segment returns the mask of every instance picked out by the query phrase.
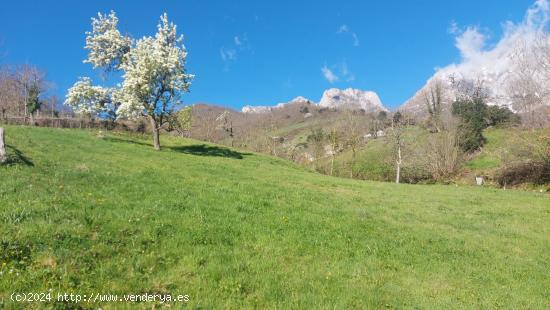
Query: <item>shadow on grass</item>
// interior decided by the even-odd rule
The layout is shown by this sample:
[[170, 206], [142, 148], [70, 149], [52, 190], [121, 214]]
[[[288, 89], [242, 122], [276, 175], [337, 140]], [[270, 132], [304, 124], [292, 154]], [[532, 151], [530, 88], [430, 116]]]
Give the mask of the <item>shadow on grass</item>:
[[152, 147], [152, 144], [150, 144], [145, 142], [127, 139], [125, 139], [114, 137], [104, 137], [103, 139], [104, 141], [113, 142], [122, 142], [145, 146]]
[[226, 157], [226, 158], [243, 159], [247, 155], [251, 155], [251, 153], [243, 153], [231, 150], [227, 148], [215, 146], [210, 146], [204, 144], [200, 145], [190, 145], [184, 146], [168, 147], [174, 151], [192, 155], [203, 156]]
[[[205, 144], [200, 144], [196, 145], [176, 146], [167, 146], [161, 147], [177, 152], [193, 155], [202, 156], [206, 156], [223, 157], [237, 159], [243, 159], [247, 155], [253, 155], [250, 153], [243, 153], [231, 150], [227, 148], [215, 146], [209, 146]], [[118, 137], [106, 137], [102, 139], [106, 140], [104, 141], [123, 143], [128, 143], [145, 146], [152, 148], [152, 144], [144, 142], [134, 140], [117, 138]]]
[[6, 163], [4, 164], [11, 165], [19, 165], [34, 166], [34, 164], [28, 157], [24, 156], [22, 152], [14, 146], [6, 145], [6, 148], [12, 152], [8, 151], [8, 158]]

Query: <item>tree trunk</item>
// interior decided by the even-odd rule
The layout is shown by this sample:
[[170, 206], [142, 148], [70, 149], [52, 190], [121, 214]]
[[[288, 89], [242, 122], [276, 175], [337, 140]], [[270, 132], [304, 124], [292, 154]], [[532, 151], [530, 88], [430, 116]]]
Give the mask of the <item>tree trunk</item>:
[[400, 163], [397, 163], [397, 166], [396, 181], [395, 181], [398, 185], [400, 182]]
[[160, 140], [159, 129], [158, 124], [154, 118], [155, 117], [150, 117], [151, 124], [152, 128], [153, 138], [154, 149], [156, 150], [160, 150]]
[[331, 177], [333, 175], [334, 161], [334, 154], [333, 152], [331, 159], [331, 166], [330, 173]]
[[354, 179], [353, 178], [354, 176], [353, 173], [353, 169], [355, 161], [356, 153], [355, 148], [352, 148], [352, 160], [350, 166], [350, 178]]
[[233, 132], [232, 121], [231, 123], [230, 131], [231, 143], [231, 147], [234, 147], [234, 137]]
[[0, 127], [0, 163], [4, 163], [7, 162], [7, 154], [5, 149], [4, 134], [4, 128]]
[[401, 147], [402, 146], [398, 145], [398, 160], [396, 162], [397, 167], [396, 170], [396, 179], [395, 181], [398, 185], [400, 182], [400, 167], [402, 162], [401, 155]]

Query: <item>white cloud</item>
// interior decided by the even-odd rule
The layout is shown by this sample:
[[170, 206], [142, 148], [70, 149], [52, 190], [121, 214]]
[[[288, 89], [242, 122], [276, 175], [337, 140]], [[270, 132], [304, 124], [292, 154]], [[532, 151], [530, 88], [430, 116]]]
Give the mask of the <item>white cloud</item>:
[[533, 51], [539, 39], [550, 40], [550, 36], [546, 30], [550, 20], [550, 6], [548, 0], [537, 0], [526, 12], [522, 21], [516, 23], [509, 21], [503, 23], [503, 35], [493, 44], [487, 45], [487, 36], [480, 31], [478, 27], [472, 26], [461, 28], [453, 21], [447, 31], [455, 36], [455, 44], [461, 56], [460, 62], [451, 64], [438, 69], [432, 78], [439, 78], [445, 80], [450, 76], [483, 81], [484, 85], [490, 90], [496, 103], [507, 104], [506, 93], [509, 87], [511, 75], [520, 70], [522, 65], [514, 56], [519, 51], [526, 51], [526, 62], [537, 63], [537, 56]]
[[355, 80], [355, 76], [348, 68], [347, 62], [345, 60], [341, 62], [339, 66], [340, 71], [340, 75], [348, 82], [353, 81]]
[[355, 76], [349, 69], [346, 61], [344, 60], [341, 62], [333, 65], [329, 68], [326, 64], [321, 68], [323, 75], [328, 82], [332, 84], [333, 83], [342, 80], [348, 82], [355, 81]]
[[236, 61], [239, 55], [248, 52], [253, 54], [254, 52], [249, 43], [247, 33], [240, 35], [235, 35], [230, 43], [220, 48], [220, 56], [224, 64], [224, 71], [228, 71], [230, 63]]
[[460, 29], [457, 23], [453, 19], [453, 22], [452, 20], [448, 29], [448, 33], [454, 35], [458, 35], [460, 33]]
[[524, 23], [526, 27], [536, 30], [541, 30], [547, 25], [549, 20], [549, 16], [550, 6], [547, 0], [537, 0], [534, 5], [529, 8], [526, 14]]
[[342, 75], [346, 76], [346, 75], [350, 74], [349, 73], [348, 67], [346, 61], [343, 61], [341, 64], [341, 69]]
[[248, 36], [247, 33], [244, 33], [240, 35], [235, 35], [233, 38], [233, 46], [239, 50], [246, 50], [250, 49], [250, 45], [248, 40]]
[[353, 45], [356, 47], [359, 46], [359, 40], [356, 34], [357, 33], [352, 33], [352, 36], [354, 41]]
[[455, 45], [460, 52], [463, 60], [458, 64], [454, 64], [441, 68], [438, 72], [445, 73], [453, 71], [458, 71], [464, 75], [479, 74], [480, 71], [491, 72], [495, 74], [503, 74], [509, 71], [511, 66], [510, 57], [517, 49], [521, 45], [532, 46], [535, 42], [538, 36], [542, 34], [549, 21], [550, 7], [547, 0], [537, 0], [527, 11], [523, 20], [519, 23], [515, 23], [508, 21], [504, 23], [504, 34], [493, 47], [487, 48], [486, 43], [487, 36], [480, 32], [478, 27], [470, 26], [465, 28], [465, 30], [460, 30], [456, 27]]
[[337, 31], [338, 34], [343, 33], [345, 33], [349, 31], [349, 27], [345, 24], [344, 24], [340, 26]]
[[358, 45], [359, 47], [359, 40], [357, 35], [355, 32], [351, 32], [351, 30], [349, 26], [345, 24], [342, 24], [335, 33], [340, 34], [348, 33], [350, 34], [353, 40], [353, 46], [357, 47]]
[[220, 47], [220, 55], [221, 57], [224, 62], [229, 61], [236, 60], [237, 56], [237, 53], [235, 49], [231, 48], [227, 48], [222, 47], [221, 49]]
[[464, 60], [465, 59], [471, 59], [475, 57], [481, 53], [484, 46], [485, 46], [486, 36], [481, 33], [480, 32], [477, 27], [468, 27], [464, 32], [456, 37], [456, 41], [455, 45], [459, 50]]
[[325, 64], [321, 69], [321, 71], [323, 75], [328, 82], [332, 84], [332, 83], [336, 82], [339, 78], [333, 73], [331, 69], [329, 69]]
[[283, 82], [283, 88], [289, 89], [293, 88], [293, 83], [291, 78], [290, 76], [284, 81]]

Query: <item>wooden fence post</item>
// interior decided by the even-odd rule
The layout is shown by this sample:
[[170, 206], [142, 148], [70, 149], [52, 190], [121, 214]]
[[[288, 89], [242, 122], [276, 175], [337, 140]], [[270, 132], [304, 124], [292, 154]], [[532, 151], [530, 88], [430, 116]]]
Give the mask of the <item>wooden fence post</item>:
[[4, 132], [4, 128], [0, 127], [0, 163], [4, 163], [7, 162], [7, 154], [5, 148]]

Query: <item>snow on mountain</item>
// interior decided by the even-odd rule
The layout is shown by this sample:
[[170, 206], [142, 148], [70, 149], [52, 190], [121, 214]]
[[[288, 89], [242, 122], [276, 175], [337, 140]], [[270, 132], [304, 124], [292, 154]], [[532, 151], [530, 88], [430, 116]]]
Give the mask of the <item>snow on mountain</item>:
[[363, 91], [358, 89], [348, 88], [343, 90], [334, 88], [330, 88], [324, 92], [319, 104], [320, 107], [354, 109], [362, 109], [368, 112], [389, 111], [382, 104], [377, 94], [371, 91]]
[[275, 107], [267, 106], [256, 106], [246, 105], [248, 106], [244, 106], [241, 111], [244, 113], [264, 113], [269, 112]]
[[311, 103], [312, 102], [308, 99], [302, 96], [297, 96], [299, 97], [296, 97], [289, 102], [287, 103], [309, 103], [307, 102]]
[[[378, 96], [375, 92], [349, 88], [344, 90], [333, 88], [325, 90], [318, 106], [327, 108], [346, 109], [362, 109], [367, 112], [388, 111], [382, 104]], [[242, 108], [242, 113], [266, 113], [290, 104], [303, 103], [313, 103], [312, 101], [301, 96], [299, 96], [286, 103], [280, 103], [274, 106], [252, 106], [248, 105]]]
[[[440, 68], [415, 95], [397, 109], [414, 114], [424, 113], [424, 93], [434, 81], [439, 80], [446, 86], [449, 104], [455, 97], [456, 93], [449, 87], [452, 76], [455, 80], [474, 81], [482, 85], [490, 97], [488, 104], [506, 106], [516, 111], [521, 111], [521, 105], [522, 97], [530, 96], [518, 84], [516, 79], [531, 70], [529, 74], [533, 79], [534, 83], [528, 91], [532, 91], [534, 96], [540, 96], [534, 87], [545, 89], [550, 88], [546, 76], [540, 74], [541, 59], [537, 51], [541, 43], [548, 44], [550, 37], [545, 30], [550, 19], [550, 4], [545, 0], [539, 0], [528, 9], [523, 21], [519, 23], [505, 22], [503, 37], [496, 43], [487, 49], [486, 44], [486, 35], [482, 33], [475, 27], [468, 27], [457, 33], [455, 44], [462, 56], [461, 62]], [[539, 101], [544, 104], [545, 99]]]
[[271, 111], [274, 109], [282, 108], [283, 107], [290, 104], [303, 103], [309, 103], [313, 102], [304, 97], [300, 96], [299, 96], [287, 102], [281, 103], [279, 103], [274, 106], [254, 106], [248, 105], [243, 107], [242, 110], [243, 113], [266, 113]]

